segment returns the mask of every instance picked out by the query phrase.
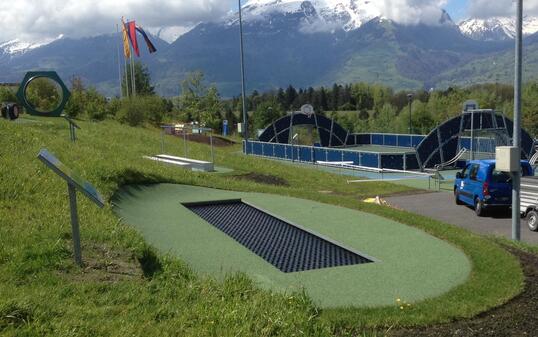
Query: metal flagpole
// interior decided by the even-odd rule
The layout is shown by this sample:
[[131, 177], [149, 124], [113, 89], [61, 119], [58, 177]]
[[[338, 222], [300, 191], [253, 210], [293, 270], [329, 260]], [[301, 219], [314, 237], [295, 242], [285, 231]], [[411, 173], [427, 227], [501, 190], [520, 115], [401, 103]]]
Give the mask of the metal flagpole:
[[132, 96], [135, 97], [136, 97], [136, 92], [135, 77], [134, 60], [133, 56], [134, 50], [132, 47], [132, 50], [130, 54], [130, 62], [131, 74]]
[[[122, 88], [122, 73], [120, 57], [120, 49], [118, 45], [117, 48], [117, 57], [118, 67], [119, 85], [120, 97], [123, 97]], [[116, 24], [116, 28], [117, 30], [118, 36], [120, 39], [121, 43], [123, 43], [122, 37], [119, 30], [119, 26], [120, 25]]]
[[[523, 8], [523, 0], [517, 0], [517, 8], [516, 35], [515, 58], [515, 73], [514, 96], [514, 115], [513, 138], [513, 146], [518, 148], [518, 154], [521, 153], [521, 99], [522, 73], [522, 30]], [[520, 176], [521, 174], [520, 170], [513, 172], [512, 189], [512, 239], [520, 242], [521, 234], [520, 211]]]
[[243, 136], [245, 141], [249, 140], [248, 139], [248, 129], [247, 122], [248, 124], [247, 111], [246, 103], [245, 88], [245, 79], [244, 56], [243, 33], [241, 0], [238, 0], [239, 10], [239, 15], [240, 37], [240, 52], [241, 74], [241, 85], [242, 95], [243, 129]]
[[[126, 96], [128, 99], [130, 95], [129, 92], [129, 83], [128, 74], [127, 59], [124, 54], [123, 61], [124, 59], [124, 65], [125, 83]], [[123, 33], [125, 28], [125, 26], [123, 20], [123, 16], [122, 19], [122, 35]], [[123, 40], [123, 35], [122, 36], [122, 42]], [[125, 46], [124, 47], [125, 49]], [[130, 50], [130, 47], [129, 48]]]

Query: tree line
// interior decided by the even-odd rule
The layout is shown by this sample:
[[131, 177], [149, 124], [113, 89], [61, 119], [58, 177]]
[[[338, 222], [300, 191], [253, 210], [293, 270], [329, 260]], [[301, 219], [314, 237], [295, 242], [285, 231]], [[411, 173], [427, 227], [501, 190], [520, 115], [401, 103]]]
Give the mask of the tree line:
[[[262, 129], [276, 119], [291, 111], [298, 111], [303, 104], [311, 104], [317, 113], [333, 118], [341, 125], [353, 132], [380, 132], [407, 133], [409, 129], [409, 115], [411, 115], [411, 132], [419, 134], [426, 134], [443, 122], [461, 113], [465, 101], [471, 99], [477, 100], [481, 108], [503, 111], [508, 117], [513, 117], [513, 86], [504, 84], [481, 84], [468, 87], [452, 87], [442, 90], [434, 90], [396, 91], [389, 87], [377, 84], [357, 83], [343, 85], [335, 84], [330, 88], [321, 87], [317, 88], [297, 89], [291, 86], [262, 93], [254, 91], [246, 98], [252, 124], [255, 129]], [[538, 136], [538, 81], [525, 84], [523, 91], [523, 127], [532, 134]], [[229, 110], [241, 111], [240, 97], [235, 97], [224, 102]], [[409, 94], [413, 97], [409, 105]]]
[[[489, 108], [502, 111], [511, 118], [513, 114], [513, 86], [503, 84], [481, 84], [463, 88], [453, 87], [443, 90], [396, 91], [389, 87], [378, 84], [355, 83], [346, 85], [335, 84], [331, 87], [306, 88], [296, 88], [292, 86], [261, 92], [254, 90], [246, 99], [250, 130], [262, 129], [291, 111], [298, 111], [303, 104], [311, 104], [317, 113], [333, 118], [344, 127], [353, 132], [379, 132], [408, 133], [410, 124], [408, 119], [411, 114], [411, 132], [426, 135], [437, 125], [461, 113], [463, 101], [476, 99], [482, 108]], [[239, 96], [228, 99], [222, 99], [215, 85], [208, 84], [201, 72], [189, 73], [180, 83], [181, 95], [174, 98], [159, 97], [155, 92], [148, 69], [138, 61], [135, 66], [136, 97], [107, 99], [91, 86], [87, 87], [79, 77], [70, 78], [71, 98], [64, 111], [72, 117], [83, 117], [94, 120], [111, 118], [133, 126], [149, 123], [155, 125], [172, 122], [194, 122], [220, 131], [224, 118], [232, 125], [242, 120], [242, 101]], [[531, 82], [523, 86], [523, 127], [533, 135], [538, 137], [538, 82]], [[0, 87], [0, 101], [17, 101], [12, 89]], [[409, 107], [409, 93], [413, 96]], [[49, 92], [46, 90], [36, 90], [36, 92]], [[122, 89], [125, 95], [125, 82]]]

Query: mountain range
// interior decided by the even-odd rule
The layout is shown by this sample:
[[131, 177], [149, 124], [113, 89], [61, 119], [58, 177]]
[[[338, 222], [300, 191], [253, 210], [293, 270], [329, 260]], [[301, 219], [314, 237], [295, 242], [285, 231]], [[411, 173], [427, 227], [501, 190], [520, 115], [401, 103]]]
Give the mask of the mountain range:
[[[389, 85], [395, 89], [444, 88], [450, 86], [489, 82], [511, 83], [513, 79], [513, 40], [515, 33], [515, 22], [509, 18], [469, 19], [456, 24], [445, 11], [439, 11], [438, 16], [429, 22], [400, 24], [384, 16], [371, 0], [251, 0], [243, 6], [246, 75], [248, 91], [256, 90], [261, 91], [291, 85], [298, 87], [330, 85], [334, 83], [368, 82]], [[215, 83], [224, 97], [240, 94], [238, 16], [231, 14], [219, 21], [201, 23], [169, 43], [153, 35], [158, 52], [152, 55], [142, 52], [141, 61], [148, 66], [157, 91], [170, 97], [178, 94], [180, 81], [190, 72], [201, 69], [209, 82]], [[121, 51], [120, 35], [113, 34], [79, 39], [62, 37], [41, 43], [27, 43], [17, 40], [0, 43], [0, 82], [18, 82], [28, 70], [57, 70], [64, 80], [76, 75], [108, 95], [115, 95], [119, 92], [118, 56]], [[524, 23], [525, 45], [525, 80], [538, 79], [538, 17], [526, 17]]]

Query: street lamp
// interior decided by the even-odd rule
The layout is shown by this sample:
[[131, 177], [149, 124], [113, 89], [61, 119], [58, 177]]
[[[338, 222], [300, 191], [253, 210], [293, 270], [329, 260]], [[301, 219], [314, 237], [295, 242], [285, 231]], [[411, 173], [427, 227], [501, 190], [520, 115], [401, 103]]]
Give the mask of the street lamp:
[[413, 96], [415, 96], [411, 93], [410, 92], [407, 96], [408, 100], [409, 112], [409, 131], [408, 129], [410, 136], [412, 133], [412, 104]]
[[[521, 153], [521, 101], [522, 71], [522, 29], [523, 7], [523, 0], [517, 0], [517, 5], [516, 14], [517, 19], [516, 23], [515, 64], [514, 104], [514, 114], [513, 137], [513, 146], [519, 149], [519, 153]], [[512, 239], [519, 242], [521, 237], [520, 208], [520, 171], [518, 171], [513, 173], [512, 185]]]
[[241, 74], [241, 85], [242, 95], [243, 129], [243, 136], [245, 141], [249, 140], [248, 139], [248, 129], [247, 122], [248, 124], [247, 115], [246, 99], [245, 92], [245, 79], [244, 56], [243, 34], [242, 15], [242, 11], [241, 0], [238, 0], [239, 12], [239, 16], [240, 38], [240, 52]]

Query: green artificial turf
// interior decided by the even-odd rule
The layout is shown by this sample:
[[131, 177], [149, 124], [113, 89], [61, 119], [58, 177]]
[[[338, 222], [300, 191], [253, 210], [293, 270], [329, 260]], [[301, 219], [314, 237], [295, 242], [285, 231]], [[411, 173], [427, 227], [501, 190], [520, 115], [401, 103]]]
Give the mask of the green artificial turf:
[[[116, 211], [122, 220], [138, 229], [150, 244], [187, 262], [196, 271], [220, 278], [227, 274], [240, 271], [245, 273], [264, 288], [288, 292], [305, 291], [319, 307], [369, 307], [393, 305], [398, 297], [412, 303], [443, 294], [466, 280], [472, 267], [465, 255], [458, 249], [417, 229], [374, 215], [331, 205], [326, 205], [307, 200], [259, 193], [244, 193], [182, 185], [160, 184], [144, 186], [130, 186], [123, 188], [114, 201]], [[312, 230], [377, 260], [375, 263], [288, 273], [282, 272], [202, 219], [180, 203], [221, 200], [241, 199], [301, 226]]]

